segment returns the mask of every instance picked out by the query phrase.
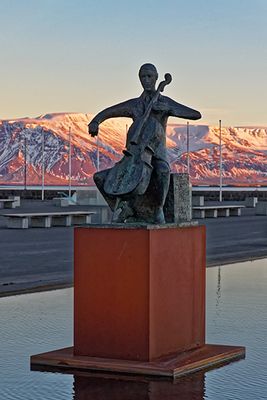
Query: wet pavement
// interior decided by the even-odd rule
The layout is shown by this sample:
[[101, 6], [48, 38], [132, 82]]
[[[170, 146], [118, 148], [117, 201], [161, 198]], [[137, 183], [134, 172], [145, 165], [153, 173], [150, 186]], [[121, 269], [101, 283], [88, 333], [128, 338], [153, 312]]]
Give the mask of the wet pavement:
[[[32, 290], [46, 290], [51, 288], [71, 286], [73, 277], [73, 227], [64, 227], [21, 229], [6, 229], [5, 224], [5, 218], [0, 216], [0, 296], [20, 292]], [[242, 217], [210, 218], [198, 221], [206, 225], [207, 239], [207, 266], [220, 265], [245, 260], [267, 257], [267, 216], [255, 216], [255, 209], [242, 209]], [[68, 208], [55, 207], [50, 200], [43, 202], [39, 200], [32, 201], [24, 200], [20, 208], [9, 210], [5, 209], [1, 210], [0, 214], [19, 212], [44, 212], [61, 210], [65, 212]], [[87, 206], [70, 206], [72, 210], [88, 210]]]

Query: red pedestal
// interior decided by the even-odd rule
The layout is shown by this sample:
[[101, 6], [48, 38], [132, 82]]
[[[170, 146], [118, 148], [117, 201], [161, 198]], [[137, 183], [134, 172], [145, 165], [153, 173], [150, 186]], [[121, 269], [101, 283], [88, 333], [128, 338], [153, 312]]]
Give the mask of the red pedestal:
[[79, 228], [75, 230], [74, 314], [74, 354], [87, 356], [135, 360], [150, 361], [167, 354], [199, 347], [205, 343], [205, 234], [204, 227], [194, 226], [193, 227], [156, 229], [146, 228], [135, 229], [119, 228]]
[[63, 369], [72, 372], [76, 369], [103, 371], [172, 377], [176, 377], [245, 357], [245, 349], [241, 346], [205, 345], [205, 226], [160, 226], [133, 227], [125, 226], [75, 228], [74, 279], [74, 347], [31, 356], [32, 369]]

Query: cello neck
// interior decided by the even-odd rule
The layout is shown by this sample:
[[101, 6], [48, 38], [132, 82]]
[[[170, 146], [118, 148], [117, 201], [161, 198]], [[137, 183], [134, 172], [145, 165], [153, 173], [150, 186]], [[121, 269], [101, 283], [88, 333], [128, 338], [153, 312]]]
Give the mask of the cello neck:
[[172, 78], [170, 74], [166, 73], [164, 77], [165, 79], [161, 82], [160, 82], [156, 91], [154, 95], [148, 104], [142, 117], [138, 120], [138, 124], [136, 128], [135, 132], [130, 142], [132, 144], [137, 145], [139, 140], [142, 129], [150, 114], [153, 106], [157, 101], [161, 92], [163, 92], [166, 85], [167, 85], [171, 82]]

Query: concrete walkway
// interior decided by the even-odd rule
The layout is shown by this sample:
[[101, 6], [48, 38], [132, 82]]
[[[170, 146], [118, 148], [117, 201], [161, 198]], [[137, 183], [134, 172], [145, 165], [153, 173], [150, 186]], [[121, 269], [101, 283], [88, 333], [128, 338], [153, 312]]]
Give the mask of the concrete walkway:
[[[73, 273], [73, 228], [55, 227], [47, 229], [43, 228], [35, 228], [23, 230], [5, 228], [5, 222], [4, 217], [0, 217], [0, 296], [31, 291], [53, 289], [72, 285]], [[254, 216], [254, 210], [246, 209], [241, 217], [234, 217], [200, 220], [199, 224], [205, 224], [207, 232], [207, 266], [221, 265], [235, 262], [267, 257], [267, 216]], [[48, 202], [43, 202], [37, 201], [24, 201], [19, 209], [1, 210], [2, 213], [36, 211], [53, 211], [61, 209]], [[71, 206], [72, 210], [86, 209], [86, 206]]]

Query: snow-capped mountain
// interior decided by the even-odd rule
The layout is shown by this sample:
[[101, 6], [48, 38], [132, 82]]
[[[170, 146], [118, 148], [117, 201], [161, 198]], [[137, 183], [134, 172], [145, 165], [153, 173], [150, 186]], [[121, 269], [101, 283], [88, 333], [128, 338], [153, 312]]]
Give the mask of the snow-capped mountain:
[[[0, 184], [9, 184], [24, 185], [25, 168], [27, 173], [27, 184], [41, 184], [42, 167], [44, 163], [45, 177], [45, 183], [51, 185], [64, 185], [68, 183], [69, 175], [69, 140], [71, 144], [71, 179], [73, 185], [81, 185], [92, 184], [92, 176], [97, 167], [97, 154], [99, 149], [99, 163], [100, 169], [105, 169], [110, 167], [122, 157], [122, 151], [125, 145], [126, 133], [132, 121], [125, 118], [110, 119], [101, 125], [98, 139], [88, 136], [87, 125], [93, 116], [89, 114], [75, 113], [55, 113], [40, 116], [36, 118], [26, 118], [11, 120], [0, 120]], [[226, 184], [247, 185], [267, 185], [267, 127], [222, 127], [223, 181]], [[190, 175], [194, 184], [218, 184], [219, 170], [219, 127], [189, 124]], [[167, 144], [170, 164], [173, 171], [181, 172], [186, 170], [187, 161], [186, 124], [169, 124], [167, 128]]]

